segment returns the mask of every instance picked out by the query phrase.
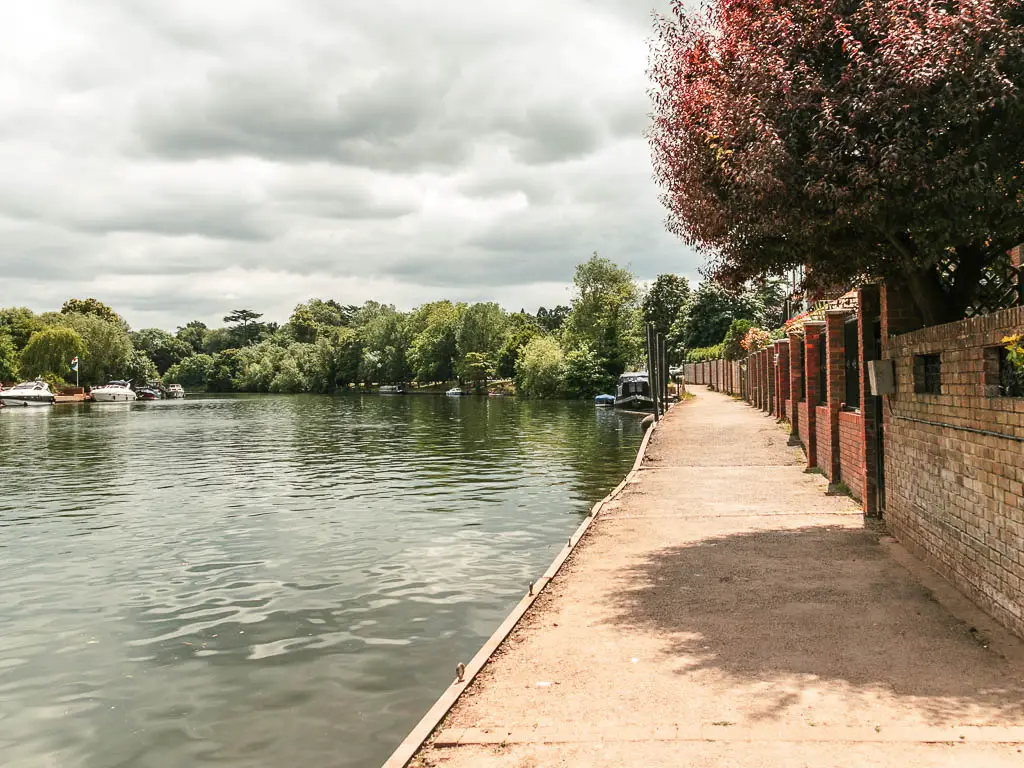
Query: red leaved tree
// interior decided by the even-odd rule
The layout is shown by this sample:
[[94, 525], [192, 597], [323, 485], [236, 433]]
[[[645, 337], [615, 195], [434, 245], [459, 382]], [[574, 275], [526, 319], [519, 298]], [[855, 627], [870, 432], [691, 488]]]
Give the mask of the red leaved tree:
[[908, 286], [927, 323], [956, 319], [971, 301], [983, 271], [1024, 239], [1024, 14], [1021, 0], [719, 0], [695, 13], [676, 0], [671, 18], [658, 19], [651, 59], [654, 111], [649, 137], [670, 229], [713, 258], [711, 273], [723, 281], [738, 281], [806, 264], [813, 279], [832, 285], [867, 277], [897, 278]]

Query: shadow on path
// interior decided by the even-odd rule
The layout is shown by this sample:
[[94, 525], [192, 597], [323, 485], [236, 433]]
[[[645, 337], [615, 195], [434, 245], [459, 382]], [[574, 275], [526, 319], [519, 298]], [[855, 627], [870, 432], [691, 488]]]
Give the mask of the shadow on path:
[[914, 705], [934, 721], [986, 718], [988, 725], [1024, 719], [1024, 671], [984, 647], [968, 626], [950, 616], [918, 582], [883, 551], [871, 531], [834, 526], [737, 533], [652, 552], [625, 579], [636, 586], [612, 595], [617, 623], [667, 635], [670, 652], [677, 656], [681, 675], [714, 669], [750, 682], [781, 683], [765, 700], [764, 718], [794, 703], [802, 687], [838, 680], [863, 689], [916, 699]]

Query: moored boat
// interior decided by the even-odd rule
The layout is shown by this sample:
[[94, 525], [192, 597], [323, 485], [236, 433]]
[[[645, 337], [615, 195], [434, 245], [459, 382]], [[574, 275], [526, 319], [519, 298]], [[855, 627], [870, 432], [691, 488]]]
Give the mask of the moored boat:
[[54, 404], [56, 397], [45, 381], [38, 380], [20, 383], [10, 389], [0, 390], [0, 401], [6, 406], [48, 406]]
[[626, 372], [619, 377], [614, 404], [616, 408], [622, 408], [630, 410], [653, 410], [654, 403], [651, 393], [649, 379], [647, 372]]
[[468, 394], [468, 393], [457, 387], [452, 387], [454, 388], [449, 389], [445, 394], [450, 397], [459, 397]]
[[379, 387], [378, 393], [382, 395], [401, 395], [405, 394], [405, 388], [401, 385], [383, 385]]
[[137, 400], [136, 392], [131, 389], [129, 381], [118, 380], [114, 380], [105, 385], [93, 388], [91, 392], [92, 399], [96, 402], [129, 402]]
[[137, 399], [144, 401], [153, 401], [161, 399], [161, 395], [159, 390], [153, 387], [145, 386], [147, 387], [141, 387], [136, 390]]
[[595, 405], [598, 407], [612, 407], [615, 405], [616, 399], [614, 395], [606, 394], [599, 394], [594, 399]]
[[185, 392], [181, 384], [171, 384], [166, 387], [166, 397], [169, 399], [183, 399], [185, 396]]

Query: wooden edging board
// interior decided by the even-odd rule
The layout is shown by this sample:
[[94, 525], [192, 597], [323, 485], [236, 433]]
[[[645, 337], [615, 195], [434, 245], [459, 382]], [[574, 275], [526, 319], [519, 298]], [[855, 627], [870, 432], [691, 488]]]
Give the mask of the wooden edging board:
[[381, 768], [405, 768], [502, 643], [509, 635], [543, 590], [559, 571], [568, 557], [607, 503], [616, 498], [641, 468], [651, 437], [659, 423], [655, 423], [646, 430], [631, 470], [615, 489], [593, 506], [589, 515], [569, 538], [567, 546], [563, 548], [539, 579], [531, 585], [530, 591], [517, 605], [466, 666], [461, 679], [454, 680], [392, 754]]

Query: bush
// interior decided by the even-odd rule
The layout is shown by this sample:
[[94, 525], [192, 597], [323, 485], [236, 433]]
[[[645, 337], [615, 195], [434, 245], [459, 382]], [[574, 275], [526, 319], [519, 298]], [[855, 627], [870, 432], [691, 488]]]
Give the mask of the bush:
[[722, 343], [709, 347], [691, 349], [687, 353], [685, 361], [689, 363], [697, 363], [712, 360], [722, 359], [725, 355], [724, 344]]
[[516, 387], [518, 392], [529, 397], [545, 398], [558, 396], [562, 390], [564, 359], [562, 350], [556, 341], [550, 337], [538, 336], [533, 339], [524, 347], [520, 358], [516, 366]]
[[742, 342], [750, 329], [753, 325], [752, 321], [744, 319], [733, 320], [728, 330], [722, 343], [723, 351], [723, 356], [728, 360], [737, 360], [743, 358], [747, 354], [742, 346]]

